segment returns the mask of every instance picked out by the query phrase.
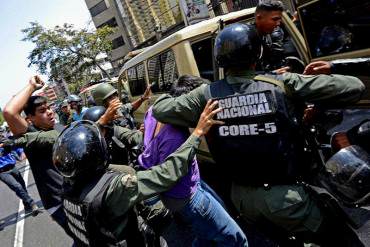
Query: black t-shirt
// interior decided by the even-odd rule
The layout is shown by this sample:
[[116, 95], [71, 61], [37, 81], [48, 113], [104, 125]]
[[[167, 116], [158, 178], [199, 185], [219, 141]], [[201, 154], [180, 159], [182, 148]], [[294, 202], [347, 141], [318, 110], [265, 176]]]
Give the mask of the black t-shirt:
[[62, 192], [63, 177], [56, 169], [53, 164], [52, 159], [52, 145], [38, 149], [37, 145], [30, 145], [29, 147], [25, 147], [25, 153], [29, 161], [30, 165], [35, 181], [39, 194], [45, 208], [48, 209], [60, 205], [62, 202], [61, 196]]

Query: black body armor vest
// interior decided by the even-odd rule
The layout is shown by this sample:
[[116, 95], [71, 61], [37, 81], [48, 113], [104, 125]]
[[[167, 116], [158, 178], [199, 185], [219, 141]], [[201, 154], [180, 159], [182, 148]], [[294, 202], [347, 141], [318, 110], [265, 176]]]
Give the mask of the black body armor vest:
[[217, 99], [223, 110], [216, 115], [214, 119], [225, 121], [224, 125], [213, 126], [206, 138], [210, 151], [216, 162], [223, 165], [230, 174], [233, 181], [239, 184], [255, 186], [260, 186], [264, 184], [287, 184], [297, 181], [302, 173], [301, 169], [304, 165], [302, 161], [303, 149], [303, 139], [300, 133], [297, 119], [284, 90], [282, 82], [270, 76], [257, 76], [252, 80], [248, 80], [239, 87], [234, 88], [224, 80], [217, 81], [211, 84], [206, 88], [205, 95], [207, 99], [212, 98]]
[[114, 126], [110, 126], [106, 128], [106, 135], [105, 139], [107, 144], [109, 157], [108, 162], [110, 164], [120, 164], [125, 165], [129, 164], [129, 160], [128, 159], [129, 155], [128, 150], [125, 144], [116, 137], [114, 135]]
[[[140, 239], [137, 223], [136, 213], [132, 210], [128, 212], [124, 215], [114, 220], [115, 222], [106, 222], [104, 215], [104, 206], [103, 199], [106, 192], [109, 187], [110, 183], [119, 173], [115, 172], [106, 172], [104, 175], [97, 178], [78, 192], [74, 188], [65, 193], [63, 201], [63, 208], [66, 215], [68, 226], [74, 240], [76, 246], [103, 247], [111, 247], [118, 246], [122, 247], [131, 246], [142, 246], [137, 239]], [[126, 227], [121, 236], [114, 236], [111, 228], [118, 225], [114, 223], [127, 221]]]

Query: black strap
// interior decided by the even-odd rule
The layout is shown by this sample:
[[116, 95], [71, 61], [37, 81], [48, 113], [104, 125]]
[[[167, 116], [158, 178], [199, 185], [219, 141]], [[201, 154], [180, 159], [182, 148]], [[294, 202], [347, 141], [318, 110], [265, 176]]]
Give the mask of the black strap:
[[100, 194], [104, 194], [104, 187], [108, 187], [111, 180], [114, 176], [118, 175], [118, 173], [115, 173], [111, 171], [104, 173], [103, 176], [96, 178], [96, 180], [88, 185], [83, 191], [81, 195], [82, 198], [86, 198], [83, 200], [90, 203], [91, 202], [95, 203], [97, 201], [93, 199], [95, 199], [98, 195], [102, 200], [102, 195]]
[[[231, 84], [227, 83], [227, 81], [224, 77], [224, 79], [214, 82], [209, 85], [205, 88], [205, 92], [204, 92], [206, 100], [208, 101], [209, 99], [221, 97], [225, 95], [230, 95], [234, 94], [237, 90], [239, 84], [235, 85], [235, 89]], [[254, 81], [260, 81], [278, 86], [285, 94], [289, 96], [291, 95], [291, 91], [285, 85], [278, 77], [276, 79], [269, 76], [263, 75], [258, 75], [253, 78]]]
[[107, 229], [107, 224], [103, 215], [103, 200], [107, 190], [110, 185], [110, 182], [120, 173], [112, 171], [108, 171], [101, 177], [97, 183], [93, 183], [94, 187], [92, 190], [90, 185], [88, 190], [84, 190], [88, 192], [85, 198], [85, 202], [91, 202], [91, 209], [90, 216], [93, 221], [100, 232], [102, 234], [106, 237], [109, 242], [110, 246], [120, 246], [118, 241], [111, 231]]
[[293, 95], [292, 94], [289, 88], [281, 81], [277, 79], [274, 79], [274, 78], [262, 75], [258, 75], [253, 78], [253, 79], [257, 81], [261, 81], [275, 85], [281, 88], [284, 93], [289, 96]]

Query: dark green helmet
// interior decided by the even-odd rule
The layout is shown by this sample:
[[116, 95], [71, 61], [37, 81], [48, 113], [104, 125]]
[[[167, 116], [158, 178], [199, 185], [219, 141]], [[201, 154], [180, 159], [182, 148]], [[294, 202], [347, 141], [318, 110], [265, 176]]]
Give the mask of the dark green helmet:
[[104, 106], [103, 102], [109, 97], [114, 94], [118, 92], [117, 91], [111, 84], [107, 83], [102, 83], [92, 90], [92, 95], [94, 99], [97, 106]]

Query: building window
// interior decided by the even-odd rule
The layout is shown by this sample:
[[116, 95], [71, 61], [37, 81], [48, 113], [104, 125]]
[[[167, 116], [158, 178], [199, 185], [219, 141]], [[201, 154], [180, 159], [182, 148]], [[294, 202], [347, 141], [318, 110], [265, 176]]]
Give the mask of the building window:
[[105, 26], [108, 26], [113, 28], [114, 27], [118, 26], [116, 19], [114, 17], [109, 20], [105, 22], [98, 26], [97, 27], [97, 28], [101, 28]]
[[125, 44], [123, 39], [121, 35], [120, 37], [116, 38], [113, 40], [112, 41], [112, 48], [115, 49], [119, 47], [124, 45]]
[[94, 6], [89, 9], [90, 12], [92, 17], [96, 16], [102, 12], [107, 9], [107, 6], [104, 0], [100, 2]]

